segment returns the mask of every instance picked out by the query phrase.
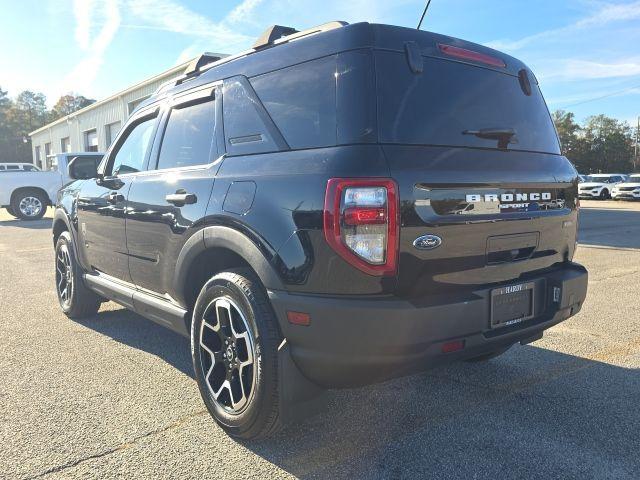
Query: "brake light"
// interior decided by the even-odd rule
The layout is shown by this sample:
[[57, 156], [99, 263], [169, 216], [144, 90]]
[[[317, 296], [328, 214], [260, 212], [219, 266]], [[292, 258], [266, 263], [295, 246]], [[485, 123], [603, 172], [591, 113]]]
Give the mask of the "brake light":
[[455, 46], [443, 44], [437, 44], [441, 52], [447, 55], [458, 58], [482, 63], [496, 67], [505, 68], [506, 66], [505, 62], [498, 58], [489, 55]]
[[399, 233], [397, 188], [394, 181], [387, 179], [345, 179], [335, 178], [328, 181], [325, 199], [324, 214], [324, 229], [326, 241], [337, 253], [351, 265], [368, 274], [381, 276], [395, 275], [397, 267], [397, 254]]

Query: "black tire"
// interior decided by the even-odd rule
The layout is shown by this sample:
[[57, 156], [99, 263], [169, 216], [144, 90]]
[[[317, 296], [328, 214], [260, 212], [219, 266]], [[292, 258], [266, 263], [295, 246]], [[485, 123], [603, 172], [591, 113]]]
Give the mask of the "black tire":
[[42, 218], [46, 212], [48, 201], [45, 195], [41, 191], [34, 189], [23, 189], [12, 196], [11, 203], [11, 208], [15, 214], [16, 217], [22, 220], [38, 220]]
[[[280, 396], [278, 385], [278, 348], [281, 338], [276, 319], [264, 288], [252, 272], [246, 269], [238, 269], [220, 273], [211, 278], [201, 290], [194, 308], [191, 332], [191, 347], [194, 370], [198, 386], [205, 405], [213, 418], [230, 436], [247, 440], [259, 438], [273, 434], [283, 426], [279, 412]], [[253, 362], [251, 366], [241, 364], [249, 362], [249, 351]]]
[[69, 318], [78, 319], [90, 316], [96, 314], [102, 301], [102, 298], [87, 288], [84, 284], [79, 266], [75, 258], [71, 237], [68, 232], [63, 232], [57, 240], [55, 250], [55, 271], [56, 291], [60, 305], [63, 311]]
[[609, 191], [606, 188], [602, 190], [599, 196], [600, 199], [603, 200], [609, 199], [610, 197]]
[[464, 360], [470, 363], [482, 362], [490, 360], [499, 356], [503, 354], [511, 348], [511, 344], [510, 346], [501, 348], [481, 355]]
[[11, 206], [8, 206], [4, 209], [6, 209], [7, 213], [15, 218], [19, 218], [18, 217]]

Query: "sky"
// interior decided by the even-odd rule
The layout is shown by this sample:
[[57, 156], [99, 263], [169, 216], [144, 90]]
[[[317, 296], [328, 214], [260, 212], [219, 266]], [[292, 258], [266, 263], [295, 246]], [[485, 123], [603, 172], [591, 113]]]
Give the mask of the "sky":
[[[275, 23], [302, 29], [332, 20], [365, 21], [416, 27], [425, 2], [421, 0], [122, 0], [0, 0], [0, 87], [13, 97], [26, 88], [44, 93], [51, 107], [61, 95], [72, 92], [92, 98], [101, 99], [207, 51], [233, 54], [249, 47], [265, 28]], [[574, 112], [579, 122], [591, 115], [602, 113], [634, 124], [640, 112], [640, 0], [432, 0], [422, 29], [461, 38], [504, 51], [524, 61], [536, 74], [550, 109], [563, 109]]]

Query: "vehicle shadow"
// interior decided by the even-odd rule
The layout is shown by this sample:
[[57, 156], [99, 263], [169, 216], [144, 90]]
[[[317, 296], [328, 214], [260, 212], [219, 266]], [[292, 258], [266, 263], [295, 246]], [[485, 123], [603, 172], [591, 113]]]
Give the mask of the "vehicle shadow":
[[640, 248], [640, 210], [622, 210], [591, 208], [585, 208], [580, 211], [578, 240], [580, 244], [603, 246], [607, 246], [617, 248]]
[[190, 343], [188, 339], [178, 334], [152, 322], [129, 310], [123, 308], [116, 310], [101, 311], [94, 315], [76, 322], [118, 342], [154, 355], [160, 358], [187, 376], [194, 378], [190, 354]]
[[15, 219], [0, 219], [0, 227], [5, 226], [15, 227], [19, 228], [37, 230], [52, 229], [52, 219], [48, 218], [44, 218], [40, 220], [26, 221]]
[[[640, 413], [640, 370], [621, 367], [533, 346], [516, 346], [500, 357], [484, 363], [459, 363], [377, 385], [352, 390], [328, 391], [305, 419], [291, 424], [277, 435], [261, 441], [241, 442], [245, 448], [298, 478], [529, 478], [536, 477], [565, 478], [640, 478]], [[155, 355], [185, 374], [193, 377], [188, 340], [125, 310], [103, 312], [80, 323], [119, 342]], [[599, 358], [606, 361], [604, 352]]]

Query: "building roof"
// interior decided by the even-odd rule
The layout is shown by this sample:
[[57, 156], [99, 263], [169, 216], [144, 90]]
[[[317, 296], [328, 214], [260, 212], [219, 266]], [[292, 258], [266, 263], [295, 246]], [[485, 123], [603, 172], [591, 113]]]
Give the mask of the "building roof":
[[71, 118], [91, 110], [128, 93], [164, 77], [171, 75], [171, 74], [178, 75], [182, 74], [194, 59], [189, 60], [159, 74], [145, 80], [112, 95], [106, 98], [58, 119], [39, 128], [29, 133], [29, 137], [48, 129], [53, 126], [64, 122]]

